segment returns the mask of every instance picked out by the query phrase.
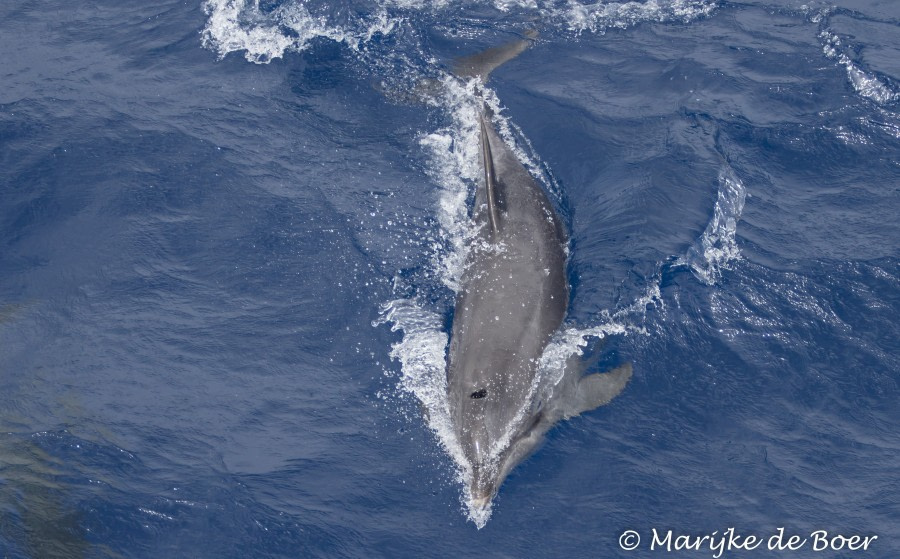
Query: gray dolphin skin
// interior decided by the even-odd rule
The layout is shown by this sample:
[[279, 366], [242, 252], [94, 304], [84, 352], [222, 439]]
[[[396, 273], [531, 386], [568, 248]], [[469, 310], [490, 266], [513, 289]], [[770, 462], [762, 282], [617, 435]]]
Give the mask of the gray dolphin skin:
[[[630, 363], [603, 374], [583, 375], [584, 366], [577, 357], [570, 358], [560, 381], [551, 387], [541, 386], [537, 368], [542, 354], [566, 315], [569, 293], [566, 272], [566, 234], [559, 218], [545, 193], [494, 129], [489, 108], [484, 103], [480, 118], [480, 138], [484, 178], [477, 191], [472, 216], [477, 231], [468, 252], [455, 307], [447, 372], [449, 409], [453, 430], [470, 468], [469, 507], [487, 509], [508, 473], [540, 444], [546, 432], [559, 421], [603, 405], [620, 393], [632, 375]], [[454, 69], [457, 76], [487, 80], [489, 72], [526, 49], [531, 41], [523, 39], [459, 60]]]

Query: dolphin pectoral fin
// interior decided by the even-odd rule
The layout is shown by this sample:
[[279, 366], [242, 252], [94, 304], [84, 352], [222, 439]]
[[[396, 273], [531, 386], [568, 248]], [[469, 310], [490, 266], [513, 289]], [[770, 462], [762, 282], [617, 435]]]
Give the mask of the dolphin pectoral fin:
[[453, 73], [462, 78], [480, 77], [482, 81], [486, 82], [491, 72], [495, 69], [516, 56], [528, 48], [538, 34], [536, 30], [527, 30], [524, 34], [526, 38], [517, 40], [495, 47], [490, 48], [482, 52], [456, 59], [453, 66]]
[[622, 391], [629, 381], [632, 375], [632, 363], [627, 363], [607, 372], [588, 375], [580, 378], [574, 388], [574, 393], [566, 404], [564, 411], [564, 418], [570, 418], [608, 403]]

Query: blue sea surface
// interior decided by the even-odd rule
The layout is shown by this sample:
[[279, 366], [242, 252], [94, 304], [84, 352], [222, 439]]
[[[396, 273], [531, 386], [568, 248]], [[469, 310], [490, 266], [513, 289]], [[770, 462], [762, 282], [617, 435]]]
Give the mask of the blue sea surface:
[[[240, 0], [25, 2], [0, 5], [0, 522], [1, 558], [318, 557], [681, 557], [900, 558], [900, 3], [893, 0], [641, 0], [616, 2], [573, 0]], [[439, 411], [447, 405], [441, 385], [457, 278], [464, 258], [469, 206], [480, 176], [473, 87], [449, 75], [454, 58], [516, 39], [531, 28], [541, 32], [533, 47], [494, 72], [484, 91], [503, 136], [556, 204], [569, 236], [570, 311], [546, 361], [585, 348], [601, 371], [630, 360], [635, 374], [623, 393], [608, 405], [563, 423], [503, 484], [488, 516], [473, 516], [463, 489], [466, 474]], [[871, 538], [866, 550], [816, 550], [814, 532]], [[763, 541], [756, 549], [715, 548], [728, 529]], [[806, 542], [796, 550], [768, 550], [779, 529]], [[674, 549], [676, 536], [691, 536], [696, 546]]]

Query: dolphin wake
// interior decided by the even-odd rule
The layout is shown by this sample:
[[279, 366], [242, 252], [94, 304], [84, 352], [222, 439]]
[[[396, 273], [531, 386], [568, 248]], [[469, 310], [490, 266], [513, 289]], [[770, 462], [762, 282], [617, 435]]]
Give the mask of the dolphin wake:
[[[440, 233], [428, 264], [441, 286], [403, 286], [382, 307], [374, 326], [387, 324], [403, 336], [392, 348], [389, 356], [400, 364], [399, 391], [420, 402], [426, 411], [428, 427], [456, 466], [455, 477], [462, 487], [461, 498], [469, 519], [481, 529], [491, 517], [491, 507], [475, 507], [467, 489], [472, 471], [453, 433], [447, 399], [447, 345], [444, 309], [435, 308], [432, 298], [418, 292], [439, 289], [456, 294], [473, 232], [467, 206], [480, 175], [478, 104], [483, 101], [491, 108], [499, 134], [530, 173], [539, 181], [557, 206], [560, 202], [559, 188], [549, 169], [543, 164], [520, 129], [505, 116], [499, 99], [492, 90], [474, 82], [464, 83], [437, 68], [437, 62], [420, 33], [414, 32], [430, 21], [454, 36], [475, 37], [484, 32], [467, 17], [446, 24], [456, 10], [467, 7], [490, 8], [505, 17], [490, 24], [501, 31], [520, 32], [524, 22], [540, 21], [540, 26], [573, 40], [586, 33], [600, 34], [649, 22], [689, 22], [714, 14], [719, 4], [710, 0], [656, 0], [588, 3], [535, 0], [493, 0], [482, 5], [451, 0], [388, 0], [377, 3], [364, 13], [323, 2], [288, 2], [273, 6], [260, 4], [259, 0], [209, 0], [203, 5], [209, 19], [201, 34], [203, 45], [222, 57], [239, 51], [251, 63], [266, 64], [289, 53], [307, 51], [320, 40], [341, 43], [363, 71], [385, 84], [401, 82], [408, 85], [430, 80], [437, 83], [439, 92], [426, 101], [443, 113], [449, 124], [420, 135], [418, 143], [426, 159], [426, 172], [439, 193], [434, 202]], [[641, 295], [619, 307], [601, 312], [586, 325], [565, 324], [542, 354], [535, 390], [552, 390], [571, 356], [581, 355], [592, 339], [647, 333], [643, 325], [649, 308], [663, 306], [659, 280], [665, 265], [662, 261]], [[687, 266], [701, 282], [713, 286], [740, 256], [735, 235], [747, 195], [745, 186], [727, 164], [720, 171], [718, 196], [712, 217], [703, 233], [674, 264]], [[827, 27], [828, 11], [812, 14], [812, 22], [821, 22], [819, 36], [825, 57], [843, 66], [858, 96], [885, 106], [900, 97], [893, 87], [856, 63], [839, 36]]]
[[[229, 53], [243, 51], [247, 60], [256, 63], [267, 63], [288, 53], [306, 50], [318, 38], [342, 43], [360, 53], [376, 47], [377, 38], [389, 35], [418, 38], [416, 34], [404, 33], [414, 19], [435, 19], [437, 24], [453, 10], [462, 7], [482, 8], [489, 7], [506, 16], [517, 14], [532, 20], [536, 19], [558, 31], [576, 35], [587, 32], [601, 34], [610, 29], [622, 29], [644, 22], [690, 21], [712, 14], [718, 3], [710, 0], [648, 0], [642, 1], [581, 3], [570, 0], [564, 3], [542, 0], [494, 0], [490, 2], [465, 2], [450, 0], [383, 0], [367, 13], [355, 13], [326, 2], [287, 2], [268, 9], [257, 0], [208, 0], [203, 5], [209, 19], [202, 33], [203, 44], [223, 57]], [[406, 45], [420, 51], [421, 45]]]
[[[345, 44], [359, 62], [382, 74], [383, 83], [396, 82], [397, 61], [407, 75], [398, 78], [410, 85], [426, 79], [437, 80], [439, 93], [427, 102], [438, 105], [450, 124], [420, 136], [419, 143], [427, 158], [427, 173], [440, 192], [435, 205], [441, 236], [431, 255], [432, 272], [448, 291], [456, 294], [473, 231], [467, 204], [480, 176], [479, 103], [484, 102], [492, 110], [498, 132], [527, 170], [539, 181], [558, 207], [560, 190], [548, 168], [542, 164], [522, 131], [503, 114], [503, 108], [496, 94], [478, 81], [462, 82], [442, 71], [436, 72], [421, 43], [405, 46], [429, 61], [423, 68], [403, 56], [395, 46], [386, 52], [379, 43], [387, 40], [422, 39], [402, 32], [410, 17], [437, 17], [456, 3], [386, 2], [367, 14], [344, 14], [337, 18], [326, 6], [313, 3], [286, 3], [271, 9], [243, 0], [210, 0], [203, 5], [209, 19], [201, 37], [205, 46], [222, 56], [241, 51], [249, 62], [265, 64], [290, 52], [305, 51], [319, 39]], [[398, 297], [385, 303], [374, 325], [390, 324], [392, 331], [401, 331], [404, 337], [392, 347], [390, 357], [401, 364], [400, 392], [416, 399], [426, 411], [428, 427], [456, 467], [454, 476], [461, 487], [461, 500], [469, 520], [481, 529], [491, 517], [491, 505], [476, 507], [468, 489], [472, 471], [453, 432], [447, 398], [446, 357], [449, 335], [444, 329], [444, 316], [421, 297]], [[717, 3], [703, 0], [682, 0], [583, 4], [496, 0], [492, 6], [499, 11], [538, 15], [544, 24], [574, 36], [587, 32], [601, 34], [612, 28], [626, 28], [643, 22], [688, 21], [711, 14]], [[658, 276], [643, 295], [624, 307], [600, 313], [593, 325], [565, 325], [549, 344], [541, 358], [533, 390], [550, 391], [560, 381], [567, 361], [574, 355], [581, 355], [591, 339], [645, 332], [642, 325], [648, 306], [660, 304]], [[498, 442], [497, 454], [509, 444], [510, 432]]]

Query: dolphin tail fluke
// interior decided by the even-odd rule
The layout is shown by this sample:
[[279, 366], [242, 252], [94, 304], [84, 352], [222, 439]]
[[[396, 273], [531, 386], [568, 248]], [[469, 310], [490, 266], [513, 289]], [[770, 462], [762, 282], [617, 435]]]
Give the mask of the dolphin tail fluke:
[[525, 38], [517, 40], [495, 47], [490, 48], [482, 52], [459, 58], [455, 62], [453, 66], [453, 73], [462, 78], [480, 77], [482, 82], [486, 82], [491, 72], [495, 69], [516, 56], [528, 48], [538, 34], [536, 30], [529, 30], [524, 33]]
[[629, 381], [632, 375], [632, 363], [627, 363], [604, 373], [593, 374], [581, 377], [574, 386], [574, 392], [566, 403], [564, 411], [564, 418], [570, 418], [608, 403], [622, 391]]

